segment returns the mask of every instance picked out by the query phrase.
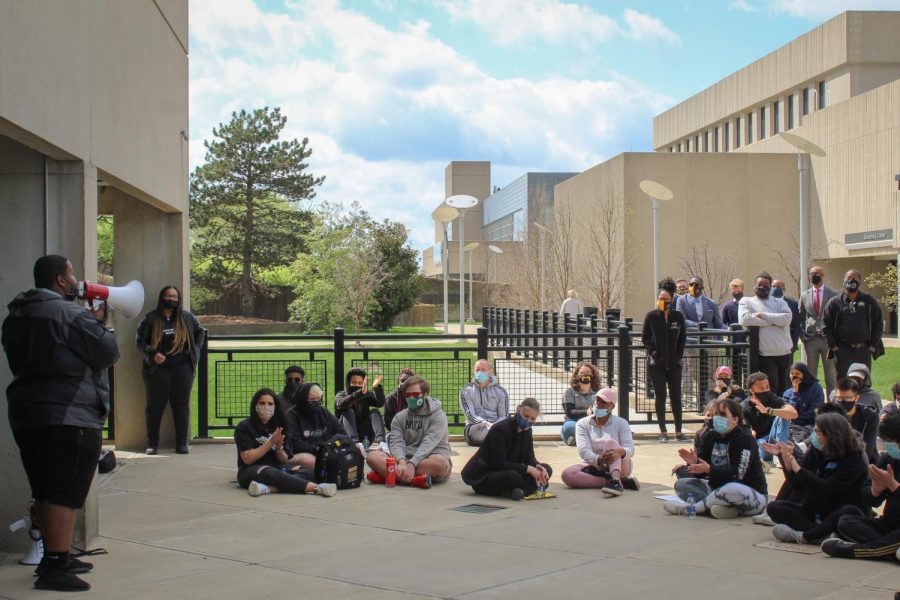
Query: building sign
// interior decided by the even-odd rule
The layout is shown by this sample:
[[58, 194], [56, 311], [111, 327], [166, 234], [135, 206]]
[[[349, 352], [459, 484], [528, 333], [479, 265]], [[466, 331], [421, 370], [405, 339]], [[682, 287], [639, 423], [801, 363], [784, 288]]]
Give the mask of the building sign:
[[888, 247], [893, 246], [894, 240], [893, 229], [884, 229], [878, 230], [845, 234], [845, 244], [846, 248], [851, 250], [858, 249], [884, 247]]

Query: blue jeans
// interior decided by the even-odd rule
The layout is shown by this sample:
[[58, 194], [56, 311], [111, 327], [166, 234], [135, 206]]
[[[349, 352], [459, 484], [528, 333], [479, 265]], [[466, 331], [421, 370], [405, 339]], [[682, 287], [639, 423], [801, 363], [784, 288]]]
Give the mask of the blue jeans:
[[760, 460], [772, 461], [774, 457], [765, 451], [762, 447], [763, 442], [771, 444], [777, 442], [787, 443], [790, 432], [790, 422], [780, 417], [775, 417], [769, 434], [765, 437], [757, 440], [759, 447]]
[[562, 427], [561, 432], [561, 437], [562, 441], [566, 441], [570, 437], [574, 437], [575, 433], [576, 425], [577, 421], [573, 420], [566, 420]]

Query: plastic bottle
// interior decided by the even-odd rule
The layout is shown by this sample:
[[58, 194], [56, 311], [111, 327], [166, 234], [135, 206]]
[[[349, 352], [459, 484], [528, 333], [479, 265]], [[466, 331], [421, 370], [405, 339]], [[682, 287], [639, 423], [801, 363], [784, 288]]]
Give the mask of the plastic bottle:
[[392, 456], [388, 456], [386, 460], [386, 468], [385, 487], [395, 487], [396, 483], [396, 459]]
[[364, 436], [363, 444], [365, 449], [368, 450], [370, 446], [369, 438], [366, 436], [365, 438]]
[[692, 519], [696, 518], [696, 511], [695, 502], [693, 494], [689, 494], [686, 501], [686, 505], [685, 514], [687, 518]]

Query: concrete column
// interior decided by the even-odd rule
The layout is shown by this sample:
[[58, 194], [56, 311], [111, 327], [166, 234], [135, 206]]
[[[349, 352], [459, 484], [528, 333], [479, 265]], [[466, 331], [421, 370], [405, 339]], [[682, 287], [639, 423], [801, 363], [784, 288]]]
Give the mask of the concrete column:
[[[116, 366], [115, 389], [115, 428], [117, 448], [133, 451], [143, 451], [146, 447], [145, 391], [141, 373], [141, 356], [134, 344], [136, 329], [143, 315], [155, 308], [159, 290], [166, 285], [176, 285], [184, 296], [188, 296], [187, 229], [187, 215], [182, 213], [166, 213], [113, 187], [105, 187], [102, 193], [104, 206], [112, 206], [115, 226], [114, 253], [114, 270], [116, 284], [120, 285], [134, 279], [141, 281], [145, 289], [145, 302], [141, 315], [132, 320], [118, 319], [116, 323], [117, 336], [120, 340], [121, 357]], [[167, 407], [162, 424], [160, 442], [162, 448], [174, 448], [174, 430], [170, 409]]]

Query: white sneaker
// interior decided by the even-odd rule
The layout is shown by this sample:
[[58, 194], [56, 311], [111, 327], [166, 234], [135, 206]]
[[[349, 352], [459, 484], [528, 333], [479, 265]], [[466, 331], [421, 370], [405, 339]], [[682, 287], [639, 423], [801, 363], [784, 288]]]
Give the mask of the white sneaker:
[[248, 487], [248, 491], [249, 495], [253, 497], [257, 497], [263, 495], [267, 495], [271, 493], [270, 487], [265, 484], [256, 481], [252, 481]]
[[765, 512], [760, 514], [759, 514], [752, 517], [752, 522], [755, 524], [773, 527], [775, 524], [769, 516]]
[[576, 441], [574, 436], [571, 436], [567, 437], [566, 442], [565, 442], [568, 446], [573, 447], [576, 445]]
[[714, 505], [708, 510], [711, 516], [716, 519], [729, 519], [739, 517], [739, 510], [731, 506]]
[[335, 495], [337, 491], [336, 484], [330, 483], [321, 483], [317, 485], [317, 493], [324, 497], [331, 497]]
[[679, 501], [674, 501], [670, 500], [665, 502], [663, 507], [666, 512], [673, 515], [681, 515], [685, 514], [687, 505], [686, 503]]

